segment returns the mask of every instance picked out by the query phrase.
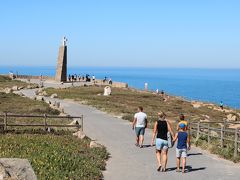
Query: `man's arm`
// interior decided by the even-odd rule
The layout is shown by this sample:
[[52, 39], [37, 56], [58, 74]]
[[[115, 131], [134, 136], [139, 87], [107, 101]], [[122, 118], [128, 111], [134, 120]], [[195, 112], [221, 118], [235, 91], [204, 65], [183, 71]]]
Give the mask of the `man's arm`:
[[132, 129], [134, 130], [136, 123], [137, 119], [135, 117], [132, 123]]

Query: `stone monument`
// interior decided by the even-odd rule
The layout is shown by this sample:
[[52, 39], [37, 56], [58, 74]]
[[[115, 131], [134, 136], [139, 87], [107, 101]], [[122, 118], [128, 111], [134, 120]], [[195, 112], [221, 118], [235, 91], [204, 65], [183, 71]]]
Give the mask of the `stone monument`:
[[63, 37], [62, 43], [60, 47], [59, 48], [58, 58], [57, 63], [57, 67], [56, 71], [55, 80], [59, 82], [63, 82], [67, 81], [67, 45], [67, 41], [66, 37]]

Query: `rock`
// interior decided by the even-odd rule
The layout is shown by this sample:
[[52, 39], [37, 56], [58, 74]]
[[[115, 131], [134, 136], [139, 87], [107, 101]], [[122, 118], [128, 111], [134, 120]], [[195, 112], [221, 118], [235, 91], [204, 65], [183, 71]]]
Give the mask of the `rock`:
[[214, 131], [210, 131], [210, 135], [214, 137], [219, 137], [218, 133]]
[[12, 93], [14, 91], [10, 88], [5, 88], [4, 91], [6, 94]]
[[111, 95], [111, 87], [110, 86], [106, 86], [104, 89], [104, 96], [108, 96]]
[[[73, 136], [75, 136], [80, 139], [84, 139], [86, 136], [82, 131], [78, 131], [74, 133], [73, 132]], [[90, 145], [91, 147], [91, 144]]]
[[29, 180], [37, 180], [37, 178], [28, 160], [27, 159], [9, 158], [1, 158], [0, 161], [0, 177], [3, 179], [16, 180], [14, 179]]
[[44, 97], [42, 96], [36, 96], [36, 100], [40, 101], [44, 101]]
[[55, 93], [50, 96], [52, 98], [57, 98], [59, 96]]
[[33, 86], [29, 85], [28, 84], [27, 89], [32, 89], [32, 87]]
[[91, 141], [90, 144], [90, 148], [102, 148], [103, 146], [95, 141]]
[[237, 116], [233, 114], [228, 114], [227, 117], [227, 121], [237, 121]]
[[25, 96], [22, 92], [18, 91], [16, 91], [13, 93], [23, 97], [24, 96]]
[[13, 86], [12, 89], [13, 91], [17, 91], [18, 90], [18, 86]]
[[47, 96], [47, 92], [45, 91], [44, 91], [40, 94], [43, 96]]
[[25, 89], [23, 88], [25, 87], [21, 86], [17, 88], [19, 89], [17, 90], [20, 90]]

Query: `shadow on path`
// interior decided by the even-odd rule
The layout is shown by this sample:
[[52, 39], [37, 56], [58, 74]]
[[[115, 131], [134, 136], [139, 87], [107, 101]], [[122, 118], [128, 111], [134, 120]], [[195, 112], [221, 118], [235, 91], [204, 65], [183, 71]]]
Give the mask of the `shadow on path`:
[[[197, 171], [201, 171], [206, 169], [206, 167], [194, 168], [191, 167], [193, 166], [186, 166], [185, 170], [186, 168], [186, 173], [194, 172]], [[167, 168], [167, 172], [174, 171], [178, 168], [175, 167], [171, 167], [173, 168]]]
[[202, 153], [189, 153], [188, 156], [192, 156], [203, 155]]

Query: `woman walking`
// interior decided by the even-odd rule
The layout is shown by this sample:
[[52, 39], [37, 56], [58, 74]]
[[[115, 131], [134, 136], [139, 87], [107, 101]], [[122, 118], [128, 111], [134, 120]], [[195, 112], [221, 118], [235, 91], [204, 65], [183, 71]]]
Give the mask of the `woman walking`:
[[164, 118], [166, 118], [166, 114], [162, 112], [158, 113], [158, 118], [159, 118], [157, 122], [155, 122], [153, 132], [151, 145], [153, 146], [155, 139], [156, 145], [156, 155], [158, 163], [158, 166], [157, 171], [160, 171], [165, 172], [168, 158], [168, 132], [170, 132], [173, 138], [174, 136], [171, 126], [171, 124]]

